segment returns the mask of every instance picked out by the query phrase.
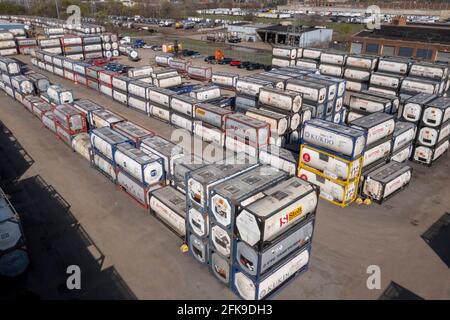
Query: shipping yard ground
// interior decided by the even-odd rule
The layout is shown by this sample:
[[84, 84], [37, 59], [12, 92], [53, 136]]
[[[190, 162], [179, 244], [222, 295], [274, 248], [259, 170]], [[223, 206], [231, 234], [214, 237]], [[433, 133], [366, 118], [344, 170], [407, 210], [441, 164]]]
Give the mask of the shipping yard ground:
[[[90, 167], [89, 163], [62, 143], [19, 103], [0, 93], [0, 120], [12, 133], [26, 153], [28, 161], [23, 160], [24, 152], [18, 153], [17, 147], [8, 147], [11, 140], [0, 133], [0, 165], [5, 162], [15, 168], [20, 178], [12, 197], [25, 202], [17, 207], [23, 218], [23, 224], [32, 263], [28, 272], [10, 285], [15, 296], [22, 296], [58, 299], [76, 298], [106, 299], [236, 299], [230, 290], [221, 285], [207, 269], [179, 250], [182, 241], [99, 173]], [[421, 237], [434, 223], [450, 210], [450, 167], [449, 156], [445, 155], [431, 168], [413, 164], [414, 170], [411, 185], [382, 205], [352, 205], [344, 210], [321, 199], [317, 211], [317, 221], [309, 271], [295, 280], [273, 298], [277, 299], [378, 299], [392, 281], [425, 299], [450, 299], [450, 268]], [[73, 90], [76, 98], [87, 98], [169, 139], [171, 126], [127, 108], [96, 92], [44, 71], [31, 67], [49, 77], [51, 81]], [[82, 291], [65, 291], [66, 267], [71, 264], [80, 265], [82, 272]], [[370, 264], [381, 267], [381, 290], [370, 290], [366, 288], [367, 268]], [[237, 71], [227, 66], [213, 66], [230, 72]], [[148, 63], [149, 49], [140, 64]], [[98, 262], [103, 254], [105, 259], [101, 267]], [[20, 56], [21, 60], [29, 63], [29, 57]], [[63, 197], [65, 204], [55, 200]], [[126, 64], [132, 64], [125, 58], [121, 58]]]

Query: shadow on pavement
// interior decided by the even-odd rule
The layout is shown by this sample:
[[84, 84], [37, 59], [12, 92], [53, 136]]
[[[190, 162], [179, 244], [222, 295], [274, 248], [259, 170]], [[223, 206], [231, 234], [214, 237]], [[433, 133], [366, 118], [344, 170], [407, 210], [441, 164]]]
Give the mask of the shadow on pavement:
[[[70, 206], [60, 194], [39, 175], [23, 179], [19, 179], [34, 162], [8, 129], [0, 123], [0, 185], [9, 197], [20, 216], [25, 235], [31, 263], [27, 271], [20, 276], [13, 279], [0, 278], [0, 299], [137, 299], [114, 267], [103, 268], [105, 256], [70, 211]], [[69, 265], [76, 265], [80, 267], [81, 273], [81, 290], [67, 290], [66, 280], [69, 275], [66, 271]]]

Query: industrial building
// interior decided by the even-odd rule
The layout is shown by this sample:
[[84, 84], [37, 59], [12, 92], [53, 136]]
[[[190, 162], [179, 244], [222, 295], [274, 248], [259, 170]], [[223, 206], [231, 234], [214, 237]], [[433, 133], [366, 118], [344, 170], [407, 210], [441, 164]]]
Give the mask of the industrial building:
[[227, 31], [232, 34], [244, 40], [244, 41], [255, 42], [263, 40], [258, 36], [258, 29], [270, 27], [271, 26], [267, 24], [263, 24], [241, 23], [235, 23], [237, 24], [228, 25], [227, 27]]
[[246, 41], [253, 42], [261, 41], [264, 42], [274, 44], [299, 45], [303, 47], [310, 46], [316, 47], [326, 45], [332, 40], [333, 30], [324, 28], [304, 26], [280, 25], [258, 24], [253, 24], [239, 23], [237, 24], [227, 26], [227, 31], [240, 38]]
[[396, 56], [421, 59], [435, 62], [450, 62], [450, 25], [444, 24], [407, 24], [404, 19], [398, 19], [394, 25], [382, 25], [380, 29], [368, 30], [364, 30], [354, 35], [351, 40], [351, 53], [379, 54], [389, 56]]
[[257, 31], [260, 38], [265, 42], [275, 44], [297, 45], [303, 47], [307, 47], [311, 46], [313, 47], [326, 46], [331, 42], [334, 30], [320, 27], [301, 26], [283, 25], [273, 25], [273, 26], [261, 28]]

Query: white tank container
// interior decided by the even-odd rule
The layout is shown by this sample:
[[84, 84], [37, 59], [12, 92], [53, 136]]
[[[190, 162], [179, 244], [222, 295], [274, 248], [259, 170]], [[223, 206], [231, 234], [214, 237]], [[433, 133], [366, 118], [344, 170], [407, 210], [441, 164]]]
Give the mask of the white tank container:
[[211, 78], [211, 82], [215, 85], [226, 88], [235, 88], [236, 86], [237, 79], [239, 78], [239, 75], [230, 73], [220, 72], [213, 72]]
[[273, 269], [273, 271], [269, 272], [259, 280], [259, 283], [255, 284], [254, 280], [241, 271], [237, 270], [233, 276], [233, 287], [239, 295], [241, 297], [246, 300], [261, 300], [263, 299], [283, 285], [284, 283], [298, 272], [308, 265], [309, 261], [309, 253], [308, 248], [292, 255], [285, 263]]
[[128, 90], [128, 83], [132, 81], [133, 81], [133, 79], [125, 76], [114, 76], [112, 79], [112, 87], [116, 89], [123, 90], [121, 91], [127, 92]]
[[101, 83], [99, 83], [99, 91], [104, 94], [110, 97], [114, 96], [113, 95], [113, 88], [108, 85]]
[[371, 74], [370, 83], [372, 85], [389, 88], [393, 89], [397, 90], [396, 89], [400, 88], [401, 81], [402, 79], [400, 76], [396, 75], [392, 75], [381, 73], [376, 72]]
[[170, 123], [175, 126], [180, 128], [188, 130], [190, 132], [194, 131], [193, 130], [193, 122], [192, 118], [188, 118], [179, 114], [175, 113], [172, 113], [170, 116]]
[[270, 144], [267, 148], [261, 148], [259, 151], [259, 161], [263, 164], [268, 164], [273, 167], [277, 168], [286, 172], [292, 176], [296, 175], [297, 167], [297, 154], [286, 149], [278, 147]]
[[187, 73], [190, 78], [202, 80], [207, 80], [211, 79], [212, 75], [212, 69], [209, 67], [204, 67], [188, 65], [187, 68]]
[[371, 72], [367, 70], [363, 70], [350, 68], [346, 68], [344, 72], [344, 78], [351, 80], [362, 81], [369, 81], [371, 76]]
[[409, 144], [415, 140], [417, 127], [413, 124], [408, 122], [397, 121], [395, 126], [395, 130], [393, 135], [393, 139], [392, 150], [394, 152], [400, 149]]
[[322, 50], [318, 49], [308, 48], [304, 48], [303, 51], [303, 58], [309, 59], [320, 60], [321, 54], [322, 54]]
[[363, 168], [367, 168], [370, 165], [384, 158], [388, 157], [391, 151], [392, 146], [392, 142], [390, 140], [377, 144], [372, 147], [368, 147], [363, 156], [364, 156], [363, 163]]
[[245, 78], [238, 78], [236, 84], [236, 93], [238, 94], [242, 94], [257, 97], [261, 88], [264, 87], [273, 87], [273, 84], [267, 81], [257, 80], [259, 79]]
[[205, 103], [203, 103], [196, 106], [194, 116], [195, 119], [203, 121], [220, 129], [224, 128], [225, 121], [225, 117], [233, 113], [232, 111], [213, 105]]
[[202, 87], [198, 89], [196, 89], [190, 92], [191, 97], [200, 101], [205, 101], [220, 98], [221, 96], [221, 92], [219, 87], [215, 86], [210, 86], [208, 87]]
[[224, 132], [213, 126], [202, 122], [203, 121], [194, 121], [193, 126], [193, 131], [195, 135], [199, 137], [204, 141], [211, 142], [219, 146], [223, 147], [225, 141]]
[[186, 60], [173, 58], [173, 59], [168, 60], [168, 66], [174, 69], [177, 70], [184, 72], [186, 72], [188, 67], [191, 63], [190, 62]]
[[51, 101], [56, 103], [57, 104], [68, 104], [73, 103], [74, 99], [73, 100], [73, 95], [71, 90], [65, 89], [57, 85], [50, 85], [47, 90], [47, 94], [51, 100]]
[[150, 208], [158, 218], [162, 220], [166, 224], [179, 236], [184, 238], [186, 234], [186, 223], [185, 219], [186, 205], [185, 195], [170, 186], [166, 186], [166, 187], [156, 190], [150, 195]]
[[439, 83], [432, 81], [426, 80], [422, 78], [415, 78], [407, 77], [402, 81], [400, 90], [403, 92], [418, 93], [420, 93], [437, 94], [439, 90]]
[[57, 121], [65, 128], [69, 130], [73, 134], [76, 132], [86, 131], [86, 119], [84, 115], [78, 110], [72, 106], [67, 104], [63, 105], [59, 105], [54, 108], [53, 112], [55, 116]]
[[361, 82], [348, 80], [346, 84], [346, 89], [347, 91], [360, 92], [368, 89], [368, 84], [365, 82]]
[[402, 163], [405, 162], [411, 157], [413, 149], [413, 144], [410, 144], [393, 153], [391, 156], [390, 160]]
[[299, 111], [302, 105], [302, 95], [297, 92], [291, 91], [283, 91], [278, 89], [266, 88], [262, 87], [259, 92], [259, 102], [265, 105], [277, 108], [278, 109], [295, 112]]
[[117, 145], [114, 155], [116, 165], [136, 179], [140, 182], [147, 185], [154, 185], [164, 179], [164, 166], [162, 158], [154, 154], [137, 149], [128, 144]]
[[263, 121], [269, 124], [271, 132], [275, 132], [279, 135], [283, 135], [287, 131], [288, 127], [288, 120], [286, 116], [269, 111], [265, 110], [255, 109], [250, 109], [245, 112], [245, 115], [258, 120]]
[[319, 103], [324, 103], [327, 98], [327, 86], [320, 84], [311, 82], [306, 80], [295, 79], [293, 80], [289, 80], [286, 85], [286, 90], [298, 92], [303, 94], [303, 99], [308, 100]]
[[404, 61], [393, 59], [380, 58], [378, 65], [378, 71], [381, 71], [403, 75], [407, 74], [409, 70], [409, 63]]
[[[252, 246], [256, 245], [260, 245], [264, 242], [271, 241], [288, 229], [309, 215], [314, 213], [316, 209], [318, 201], [316, 190], [308, 183], [296, 177], [292, 177], [279, 183], [272, 187], [263, 191], [265, 196], [247, 205], [241, 213], [236, 217], [236, 228], [238, 237], [243, 241]], [[281, 192], [284, 197], [279, 197]]]
[[128, 98], [128, 106], [143, 112], [146, 114], [149, 114], [149, 109], [150, 103], [142, 98], [134, 97], [136, 96], [129, 95]]
[[348, 55], [346, 62], [346, 66], [351, 67], [369, 70], [373, 71], [376, 67], [378, 63], [378, 57], [361, 56], [357, 55], [350, 55], [349, 57]]
[[225, 131], [227, 136], [234, 137], [239, 137], [243, 139], [248, 139], [251, 144], [255, 144], [257, 148], [268, 144], [270, 135], [270, 127], [268, 123], [263, 121], [258, 120], [247, 116], [243, 114], [236, 114], [227, 115], [225, 119]]
[[162, 106], [156, 105], [150, 103], [149, 110], [149, 115], [157, 118], [167, 122], [170, 122], [170, 110], [167, 108]]
[[329, 155], [325, 156], [325, 154], [319, 150], [303, 145], [301, 149], [300, 158], [301, 162], [310, 167], [322, 171], [325, 175], [334, 179], [345, 180], [353, 180], [358, 177], [361, 169], [361, 163], [359, 159], [349, 162], [341, 158], [337, 157], [333, 155]]
[[21, 75], [17, 76], [15, 76], [11, 78], [11, 85], [19, 92], [23, 94], [30, 94], [34, 92], [34, 86], [32, 81], [25, 76]]
[[104, 109], [98, 109], [100, 110], [95, 110], [91, 112], [91, 116], [89, 120], [90, 125], [91, 125], [96, 128], [109, 127], [110, 127], [114, 124], [125, 120], [125, 119], [118, 115], [108, 110]]
[[446, 122], [448, 123], [442, 125], [442, 127], [438, 128], [434, 128], [424, 127], [419, 130], [418, 138], [417, 139], [419, 143], [425, 146], [433, 147], [434, 146], [445, 139], [449, 139], [448, 138], [450, 134], [450, 122]]
[[194, 114], [195, 108], [198, 103], [199, 103], [198, 100], [186, 95], [174, 95], [170, 101], [170, 105], [171, 109], [181, 114], [186, 115], [192, 117]]
[[272, 66], [279, 67], [288, 67], [292, 65], [293, 64], [295, 64], [295, 60], [284, 59], [280, 58], [273, 57], [271, 62]]
[[356, 195], [357, 189], [357, 185], [355, 181], [351, 182], [347, 185], [347, 190], [345, 190], [345, 187], [339, 184], [328, 179], [325, 179], [310, 171], [306, 169], [302, 168], [299, 171], [299, 177], [304, 180], [309, 182], [319, 187], [320, 189], [320, 197], [333, 201], [342, 202], [348, 202], [352, 200]]
[[318, 62], [314, 61], [315, 60], [301, 59], [297, 59], [296, 62], [296, 66], [308, 69], [316, 69], [318, 66]]
[[449, 72], [449, 67], [444, 65], [431, 64], [427, 63], [426, 63], [417, 62], [412, 65], [410, 69], [409, 76], [429, 78], [432, 79], [443, 80], [448, 76]]
[[362, 154], [363, 151], [366, 144], [366, 139], [364, 131], [348, 127], [348, 126], [336, 124], [319, 119], [312, 119], [304, 124], [302, 136], [305, 142], [315, 146], [321, 147], [344, 155], [353, 158], [357, 157]]
[[53, 112], [48, 112], [43, 115], [42, 120], [43, 125], [53, 132], [56, 133], [56, 126]]
[[332, 65], [326, 64], [320, 64], [319, 66], [319, 70], [321, 74], [336, 77], [342, 77], [344, 72], [344, 68], [341, 66]]
[[430, 127], [437, 127], [446, 122], [450, 119], [450, 97], [441, 97], [437, 99], [430, 102], [426, 104], [423, 114], [422, 119], [423, 124]]
[[449, 147], [450, 141], [446, 140], [434, 148], [432, 148], [424, 146], [416, 146], [416, 147], [413, 154], [413, 159], [418, 162], [430, 165], [435, 161], [449, 149]]
[[166, 177], [171, 175], [173, 171], [173, 162], [174, 160], [183, 156], [183, 149], [181, 146], [174, 143], [159, 136], [155, 135], [146, 138], [141, 141], [140, 148], [143, 151], [155, 154], [160, 157], [164, 160], [164, 166], [166, 174]]
[[133, 77], [133, 78], [145, 76], [151, 76], [151, 75], [154, 70], [154, 69], [152, 66], [148, 65], [145, 66], [137, 67], [129, 69], [128, 72], [128, 77]]
[[362, 194], [380, 203], [395, 192], [399, 190], [410, 182], [412, 174], [412, 170], [409, 166], [396, 162], [391, 162], [369, 173], [364, 181], [362, 189]]
[[115, 90], [114, 88], [112, 95], [112, 98], [116, 101], [117, 101], [125, 105], [129, 104], [128, 103], [128, 98], [127, 94], [119, 90]]
[[91, 130], [90, 135], [90, 139], [92, 147], [99, 152], [108, 159], [114, 162], [114, 156], [115, 150], [117, 146], [123, 143], [129, 143], [129, 140], [124, 136], [113, 130], [108, 127], [96, 129]]
[[378, 87], [370, 86], [367, 90], [371, 92], [383, 94], [391, 96], [396, 96], [397, 94], [396, 90], [391, 90], [387, 88]]
[[89, 161], [90, 161], [90, 157], [91, 145], [89, 134], [85, 133], [80, 133], [73, 137], [72, 142], [72, 149], [79, 154], [84, 158]]
[[175, 87], [181, 85], [182, 83], [182, 81], [181, 76], [177, 75], [175, 76], [171, 76], [170, 75], [163, 77], [155, 79], [154, 79], [153, 83], [156, 87], [165, 88]]
[[341, 66], [345, 64], [347, 59], [347, 55], [346, 54], [330, 53], [326, 52], [322, 52], [322, 53], [320, 56], [320, 62], [322, 63], [336, 65], [341, 65]]
[[273, 47], [272, 51], [272, 55], [275, 57], [278, 57], [286, 59], [290, 59], [290, 60], [298, 58], [297, 57], [297, 49], [293, 47]]
[[169, 66], [170, 61], [174, 58], [173, 57], [168, 55], [156, 55], [155, 58], [156, 65], [157, 64], [161, 66]]
[[148, 99], [150, 94], [150, 89], [154, 87], [152, 84], [150, 84], [137, 80], [128, 83], [128, 93], [144, 99]]
[[395, 127], [395, 121], [394, 116], [384, 113], [373, 113], [355, 120], [351, 123], [352, 127], [362, 130], [366, 131], [366, 145], [368, 146], [375, 142], [379, 141], [393, 134]]

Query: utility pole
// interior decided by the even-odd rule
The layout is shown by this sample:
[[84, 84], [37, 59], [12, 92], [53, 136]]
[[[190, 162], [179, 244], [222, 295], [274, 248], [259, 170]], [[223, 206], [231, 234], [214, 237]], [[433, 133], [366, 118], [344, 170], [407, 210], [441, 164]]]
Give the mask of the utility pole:
[[57, 13], [57, 18], [60, 19], [59, 11], [58, 4], [57, 0], [55, 0], [56, 11]]

